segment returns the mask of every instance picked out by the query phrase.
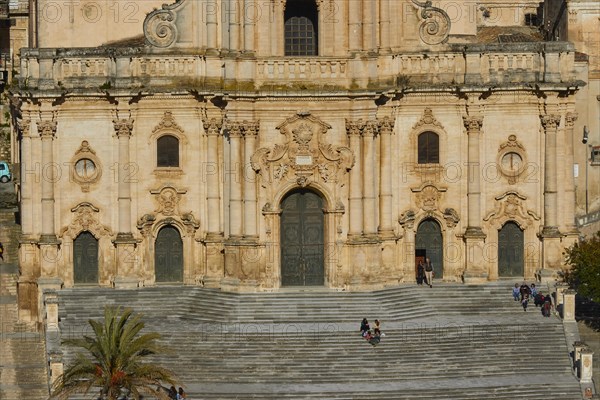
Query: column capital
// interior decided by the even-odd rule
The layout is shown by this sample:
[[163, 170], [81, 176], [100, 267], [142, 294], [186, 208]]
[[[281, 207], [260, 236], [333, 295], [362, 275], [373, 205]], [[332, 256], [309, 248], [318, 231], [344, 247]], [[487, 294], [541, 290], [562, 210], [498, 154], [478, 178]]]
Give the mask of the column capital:
[[240, 122], [236, 121], [231, 121], [229, 120], [224, 123], [224, 128], [227, 132], [230, 137], [235, 138], [240, 138], [242, 135], [242, 126]]
[[241, 124], [242, 131], [245, 136], [249, 136], [256, 137], [260, 129], [260, 122], [259, 120], [253, 121], [244, 120]]
[[377, 120], [367, 120], [365, 124], [363, 130], [362, 128], [363, 136], [368, 137], [376, 137], [379, 132], [379, 125]]
[[38, 134], [39, 132], [40, 137], [53, 139], [56, 134], [57, 128], [57, 122], [55, 121], [38, 121], [37, 124]]
[[18, 129], [22, 136], [29, 136], [30, 132], [30, 128], [31, 120], [28, 118], [24, 118], [22, 119], [18, 119], [17, 121], [17, 125]]
[[379, 131], [382, 135], [387, 134], [393, 134], [394, 124], [395, 126], [395, 121], [391, 118], [387, 116], [384, 117], [378, 120], [379, 127]]
[[578, 113], [576, 112], [570, 112], [565, 115], [565, 123], [566, 127], [571, 128], [573, 127], [575, 122], [578, 118]]
[[463, 116], [463, 122], [468, 134], [475, 133], [480, 133], [483, 122], [483, 117], [481, 116]]
[[132, 133], [133, 125], [134, 120], [130, 118], [126, 119], [120, 119], [114, 118], [113, 121], [114, 128], [118, 137], [125, 136], [129, 137]]
[[215, 118], [204, 118], [202, 122], [207, 135], [216, 136], [220, 135], [220, 131], [222, 126], [222, 120]]
[[552, 114], [548, 114], [546, 115], [540, 115], [540, 119], [545, 131], [552, 130], [556, 130], [558, 127], [560, 123], [561, 118], [560, 115]]
[[356, 120], [354, 120], [346, 119], [346, 126], [347, 134], [351, 136], [358, 136], [362, 133], [361, 132], [365, 125], [365, 123], [362, 119]]

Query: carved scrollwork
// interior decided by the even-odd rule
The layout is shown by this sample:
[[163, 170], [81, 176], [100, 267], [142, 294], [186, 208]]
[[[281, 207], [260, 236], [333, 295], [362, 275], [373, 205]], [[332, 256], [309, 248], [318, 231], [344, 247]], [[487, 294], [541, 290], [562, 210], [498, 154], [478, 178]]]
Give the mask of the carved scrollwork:
[[89, 202], [82, 202], [70, 210], [75, 215], [73, 215], [71, 224], [63, 229], [60, 236], [64, 236], [66, 235], [72, 238], [77, 237], [81, 232], [86, 231], [90, 232], [97, 238], [108, 235], [112, 235], [111, 230], [100, 223], [98, 219], [99, 209]]
[[502, 226], [505, 222], [510, 220], [518, 223], [523, 229], [534, 222], [541, 218], [534, 212], [527, 209], [526, 204], [527, 197], [514, 191], [509, 191], [495, 198], [496, 201], [495, 210], [489, 213], [483, 220], [488, 221], [498, 228]]
[[261, 185], [266, 188], [273, 180], [280, 181], [285, 177], [296, 180], [297, 185], [303, 187], [309, 185], [313, 178], [319, 178], [326, 183], [339, 181], [339, 175], [350, 170], [354, 164], [354, 154], [348, 147], [338, 146], [323, 142], [322, 136], [332, 127], [307, 112], [301, 112], [285, 121], [277, 127], [286, 137], [286, 142], [282, 144], [277, 144], [270, 148], [260, 148], [251, 156], [251, 166], [259, 175], [261, 179]]
[[398, 221], [403, 228], [406, 229], [413, 229], [416, 215], [414, 211], [411, 208], [400, 215], [400, 217]]
[[428, 0], [424, 2], [420, 2], [416, 0], [412, 0], [413, 3], [422, 9], [421, 14], [422, 21], [419, 27], [419, 34], [422, 41], [429, 45], [435, 45], [445, 43], [448, 39], [451, 26], [451, 21], [447, 13], [443, 10], [437, 7], [432, 7], [432, 1]]
[[144, 36], [150, 44], [156, 47], [164, 48], [168, 47], [174, 43], [178, 37], [178, 33], [176, 25], [175, 26], [176, 14], [171, 10], [179, 6], [179, 2], [174, 3], [176, 4], [170, 5], [163, 4], [162, 9], [153, 11], [146, 16], [143, 26]]
[[443, 215], [446, 222], [447, 227], [451, 229], [455, 227], [460, 221], [460, 218], [457, 211], [455, 209], [451, 208], [446, 208], [444, 211]]

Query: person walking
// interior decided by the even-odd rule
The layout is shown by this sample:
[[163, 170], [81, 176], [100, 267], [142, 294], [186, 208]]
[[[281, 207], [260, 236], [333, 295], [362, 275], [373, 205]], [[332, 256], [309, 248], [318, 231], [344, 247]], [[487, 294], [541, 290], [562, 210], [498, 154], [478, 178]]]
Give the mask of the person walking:
[[422, 260], [420, 260], [417, 267], [417, 284], [422, 286], [423, 282], [425, 278], [425, 268], [424, 264]]
[[432, 288], [433, 274], [433, 267], [431, 262], [429, 258], [426, 258], [425, 265], [425, 272], [426, 278], [430, 288]]

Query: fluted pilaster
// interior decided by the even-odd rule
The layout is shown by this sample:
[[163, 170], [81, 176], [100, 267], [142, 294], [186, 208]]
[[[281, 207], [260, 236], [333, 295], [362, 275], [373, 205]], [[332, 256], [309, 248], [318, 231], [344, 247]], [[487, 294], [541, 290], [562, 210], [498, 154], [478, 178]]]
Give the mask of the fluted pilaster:
[[362, 136], [363, 142], [363, 155], [364, 159], [363, 176], [363, 194], [364, 198], [363, 205], [363, 226], [365, 235], [372, 235], [377, 233], [377, 222], [378, 224], [376, 205], [376, 196], [377, 180], [375, 164], [376, 164], [376, 150], [375, 143], [378, 130], [378, 125], [376, 120], [366, 121]]
[[481, 213], [480, 209], [481, 205], [481, 181], [480, 142], [480, 137], [483, 118], [478, 116], [464, 116], [463, 121], [467, 130], [468, 138], [468, 170], [467, 174], [468, 178], [467, 186], [468, 204], [468, 223], [466, 235], [475, 236], [482, 236], [481, 223]]
[[362, 175], [361, 136], [361, 131], [364, 124], [363, 120], [354, 121], [350, 120], [346, 120], [346, 128], [349, 139], [349, 146], [355, 157], [355, 163], [350, 173], [349, 202], [350, 223], [349, 232], [349, 236], [361, 236], [363, 229], [362, 183]]
[[393, 201], [392, 190], [392, 148], [391, 137], [394, 127], [394, 120], [388, 117], [379, 120], [380, 146], [380, 170], [379, 193], [379, 233], [389, 235], [393, 234], [392, 205]]
[[244, 236], [247, 237], [258, 238], [257, 217], [257, 176], [251, 165], [251, 157], [256, 151], [257, 136], [259, 131], [259, 121], [244, 121], [242, 124], [245, 144], [243, 178], [244, 186], [243, 185], [244, 194]]
[[220, 216], [219, 174], [218, 151], [218, 138], [221, 128], [221, 121], [214, 118], [208, 118], [203, 121], [204, 130], [207, 136], [207, 143], [206, 164], [204, 170], [204, 179], [206, 183], [207, 193], [207, 205], [208, 209], [207, 216], [207, 232], [209, 236], [218, 236], [222, 235], [219, 224]]
[[541, 115], [540, 118], [545, 131], [544, 186], [544, 226], [542, 231], [542, 235], [548, 237], [561, 236], [558, 229], [557, 206], [557, 167], [556, 169], [557, 159], [556, 155], [557, 153], [557, 132], [561, 117], [558, 115]]

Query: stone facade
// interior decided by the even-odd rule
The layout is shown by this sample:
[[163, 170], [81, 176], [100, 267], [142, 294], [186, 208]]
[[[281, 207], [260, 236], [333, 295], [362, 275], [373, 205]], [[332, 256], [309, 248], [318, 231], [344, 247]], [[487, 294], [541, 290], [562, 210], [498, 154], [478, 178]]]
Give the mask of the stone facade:
[[[274, 0], [264, 4], [246, 0], [221, 2], [182, 0], [150, 12], [143, 21], [119, 32], [103, 24], [88, 42], [77, 23], [62, 32], [75, 47], [56, 49], [51, 35], [38, 47], [22, 51], [20, 87], [12, 93], [19, 122], [22, 224], [20, 298], [22, 318], [36, 319], [40, 289], [89, 283], [105, 286], [134, 287], [170, 282], [245, 291], [280, 289], [283, 276], [319, 266], [323, 285], [334, 289], [363, 290], [414, 281], [415, 257], [422, 250], [435, 260], [439, 280], [473, 283], [507, 277], [551, 279], [563, 266], [562, 250], [578, 239], [574, 221], [574, 181], [569, 174], [576, 112], [575, 94], [585, 84], [577, 78], [574, 46], [565, 42], [525, 41], [494, 43], [480, 39], [481, 29], [523, 25], [524, 12], [536, 6], [530, 1], [514, 1], [512, 18], [489, 20], [484, 11], [497, 3], [464, 2], [460, 18], [450, 17], [450, 9], [412, 1], [309, 1], [316, 14], [316, 56], [286, 56], [286, 10], [294, 1]], [[306, 193], [315, 194], [320, 204], [316, 235], [290, 240], [288, 220], [300, 209], [286, 207]], [[285, 249], [306, 242], [290, 266]], [[77, 276], [82, 265], [91, 266], [92, 282]], [[507, 247], [520, 254], [516, 261], [504, 258]], [[146, 43], [134, 45], [131, 38], [143, 34]], [[59, 29], [40, 22], [39, 32]], [[100, 37], [111, 45], [81, 48], [75, 46], [97, 46]], [[317, 236], [317, 251], [308, 241]]]

